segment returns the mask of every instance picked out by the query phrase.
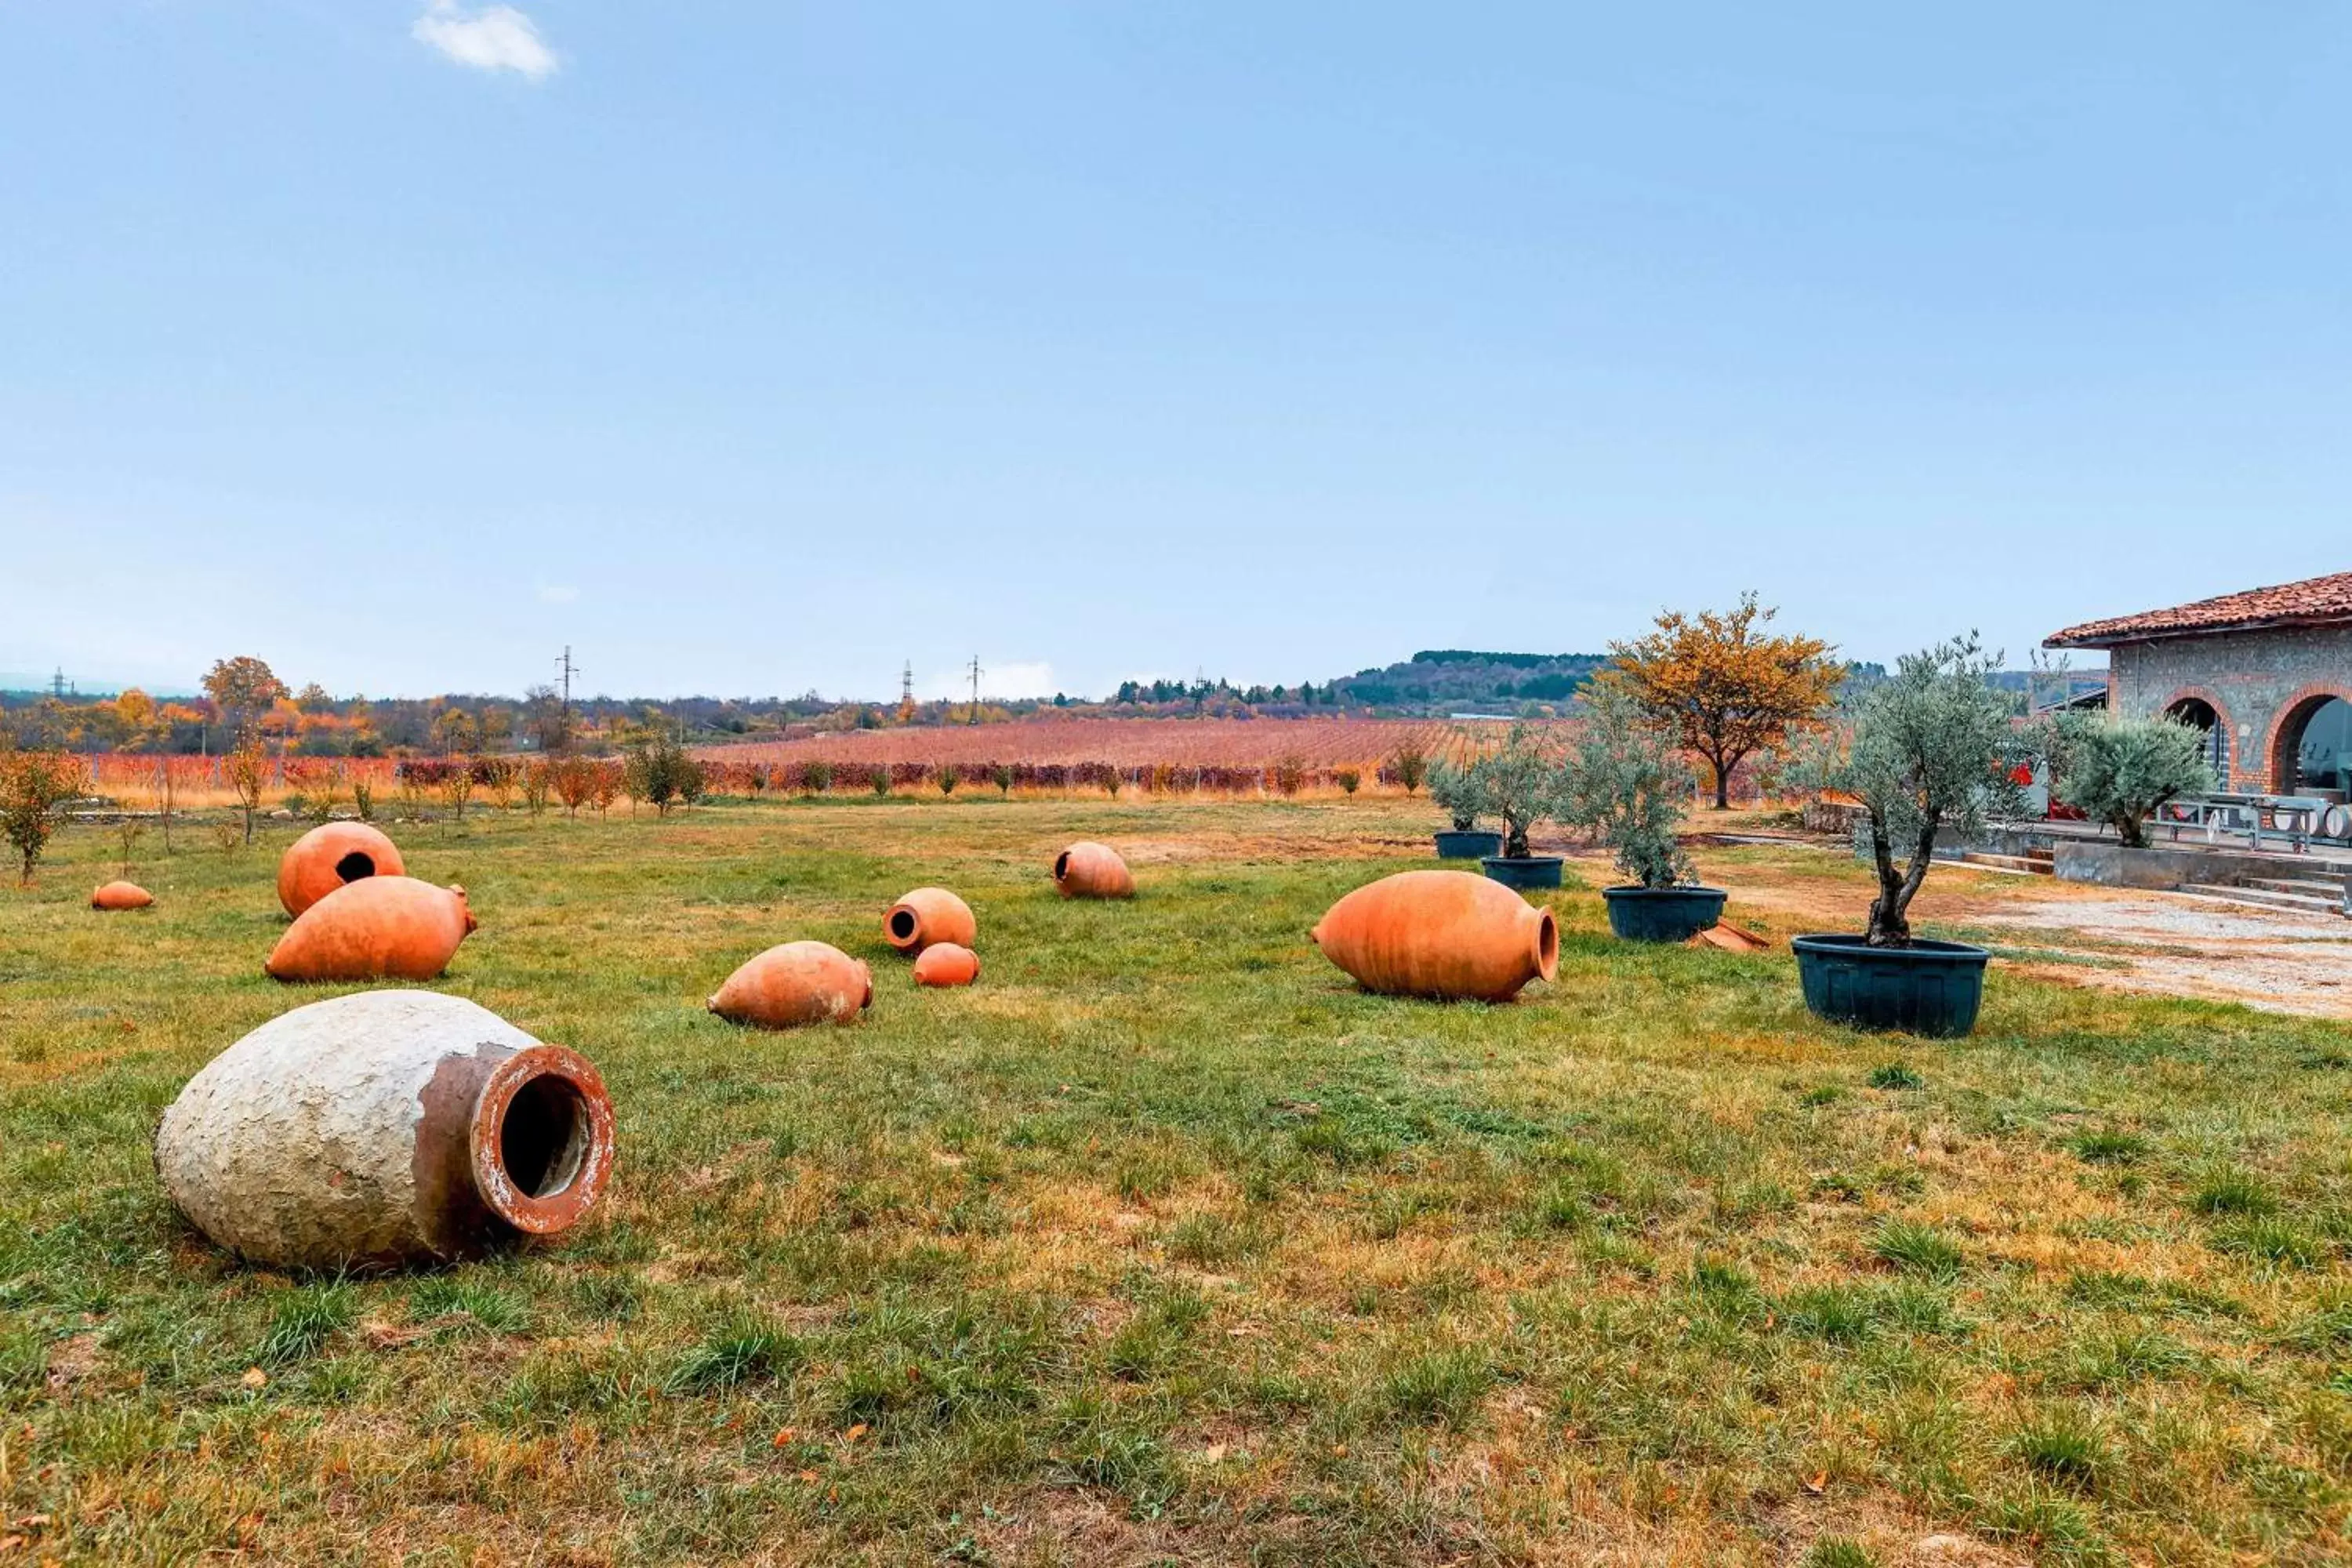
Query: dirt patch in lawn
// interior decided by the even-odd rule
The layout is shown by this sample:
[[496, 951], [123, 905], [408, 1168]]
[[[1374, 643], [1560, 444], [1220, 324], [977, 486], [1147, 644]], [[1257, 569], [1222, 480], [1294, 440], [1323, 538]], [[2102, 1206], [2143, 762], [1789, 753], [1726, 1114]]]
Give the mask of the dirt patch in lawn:
[[[2039, 978], [2081, 986], [2159, 996], [2189, 996], [2309, 1016], [2352, 1017], [2352, 924], [2339, 917], [2258, 909], [2194, 895], [2130, 890], [1939, 864], [1912, 907], [1913, 924], [1991, 944], [2003, 963]], [[1761, 928], [1778, 942], [1806, 931], [1859, 931], [1871, 896], [1868, 881], [1791, 865], [1758, 875], [1756, 868], [1724, 866], [1719, 870], [1732, 895], [1725, 918]]]

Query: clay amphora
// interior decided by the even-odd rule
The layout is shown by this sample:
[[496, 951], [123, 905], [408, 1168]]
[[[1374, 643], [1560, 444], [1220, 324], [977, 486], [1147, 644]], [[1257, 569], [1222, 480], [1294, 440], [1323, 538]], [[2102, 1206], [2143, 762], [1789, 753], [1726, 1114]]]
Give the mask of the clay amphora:
[[1458, 871], [1420, 870], [1392, 875], [1350, 892], [1334, 904], [1310, 934], [1324, 954], [1370, 990], [1392, 994], [1502, 1002], [1535, 978], [1552, 979], [1557, 973], [1558, 934], [1553, 914], [1488, 878]]
[[318, 900], [344, 884], [372, 876], [402, 876], [406, 872], [400, 852], [388, 837], [370, 825], [355, 822], [331, 822], [306, 832], [281, 856], [277, 882], [278, 896], [288, 915], [298, 918]]
[[1107, 899], [1130, 899], [1136, 891], [1133, 878], [1123, 859], [1108, 847], [1090, 841], [1079, 841], [1064, 849], [1054, 861], [1054, 874], [1057, 887], [1064, 897]]
[[914, 963], [913, 976], [919, 984], [935, 987], [952, 987], [971, 984], [979, 977], [981, 961], [970, 949], [955, 943], [942, 942], [926, 948]]
[[954, 892], [940, 888], [921, 888], [906, 894], [886, 913], [884, 935], [891, 946], [903, 952], [919, 953], [931, 944], [944, 942], [969, 947], [976, 941], [976, 920], [969, 905]]
[[265, 966], [268, 973], [280, 981], [359, 981], [384, 978], [424, 980], [441, 975], [465, 937], [478, 927], [461, 887], [440, 889], [413, 878], [378, 875], [339, 887], [305, 910], [281, 936]]
[[117, 911], [142, 909], [153, 904], [153, 897], [142, 888], [127, 880], [117, 879], [110, 881], [94, 890], [91, 900], [91, 908], [101, 910]]
[[521, 1237], [555, 1235], [577, 1221], [595, 1201], [610, 1172], [615, 1141], [610, 1100], [595, 1068], [571, 1049], [540, 1042], [473, 1003], [433, 993], [379, 989], [300, 1006], [247, 1034], [197, 1073], [164, 1113], [154, 1141], [155, 1167], [173, 1203], [214, 1242], [258, 1263], [329, 1271], [473, 1256]]
[[852, 1022], [873, 1000], [869, 966], [826, 943], [803, 940], [772, 947], [740, 966], [708, 1002], [709, 1010], [732, 1022], [780, 1030], [829, 1021]]

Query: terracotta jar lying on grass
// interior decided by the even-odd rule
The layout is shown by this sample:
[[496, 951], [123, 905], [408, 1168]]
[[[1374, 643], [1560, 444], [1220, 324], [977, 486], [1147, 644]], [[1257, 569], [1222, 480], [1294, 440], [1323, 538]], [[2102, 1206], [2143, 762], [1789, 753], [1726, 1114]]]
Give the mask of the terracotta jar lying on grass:
[[943, 942], [925, 949], [913, 965], [913, 976], [919, 984], [932, 987], [954, 987], [971, 984], [979, 977], [981, 966], [977, 955], [965, 946]]
[[1494, 879], [1464, 872], [1424, 870], [1399, 873], [1357, 889], [1335, 903], [1310, 934], [1324, 954], [1370, 991], [1452, 1000], [1507, 1001], [1532, 979], [1554, 979], [1558, 965], [1558, 931], [1553, 914]]
[[945, 942], [969, 947], [976, 942], [976, 918], [967, 902], [952, 891], [941, 888], [921, 888], [906, 894], [885, 914], [884, 936], [893, 948], [908, 954], [919, 953], [933, 944]]
[[97, 889], [92, 895], [91, 908], [106, 911], [123, 911], [147, 908], [154, 902], [152, 893], [129, 880], [117, 879], [110, 881]]
[[280, 938], [264, 967], [274, 979], [291, 982], [358, 981], [386, 978], [425, 980], [441, 975], [467, 935], [478, 928], [461, 887], [440, 888], [405, 876], [373, 876], [338, 888], [307, 909]]
[[370, 877], [406, 875], [403, 858], [390, 838], [373, 826], [359, 822], [331, 822], [313, 828], [296, 840], [281, 857], [277, 879], [278, 897], [289, 915], [298, 918], [325, 895], [351, 882]]
[[730, 1022], [782, 1030], [824, 1022], [851, 1023], [873, 1000], [869, 966], [825, 942], [800, 940], [770, 948], [739, 967], [709, 1000], [709, 1010]]
[[1134, 879], [1123, 858], [1108, 847], [1090, 841], [1079, 841], [1061, 851], [1054, 864], [1054, 874], [1057, 888], [1064, 897], [1102, 899], [1127, 899], [1135, 896]]

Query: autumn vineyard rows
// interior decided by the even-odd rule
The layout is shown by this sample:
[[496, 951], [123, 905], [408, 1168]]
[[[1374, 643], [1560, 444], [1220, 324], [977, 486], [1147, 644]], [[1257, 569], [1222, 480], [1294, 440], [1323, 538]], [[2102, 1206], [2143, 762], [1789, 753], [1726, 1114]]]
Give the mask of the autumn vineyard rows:
[[[1150, 793], [1288, 794], [1344, 786], [1349, 774], [1361, 786], [1399, 786], [1396, 758], [1417, 751], [1427, 762], [1464, 754], [1474, 730], [1453, 722], [1401, 721], [1024, 721], [980, 726], [840, 731], [786, 741], [701, 747], [695, 752], [708, 794], [725, 795], [873, 791], [877, 784], [891, 791], [935, 787], [950, 773], [956, 784], [1045, 791], [1136, 789]], [[360, 787], [387, 806], [410, 795], [445, 798], [453, 785], [494, 806], [542, 791], [541, 799], [587, 792], [575, 805], [618, 798], [623, 765], [619, 758], [572, 759], [569, 781], [563, 763], [529, 757], [334, 759], [291, 756], [268, 758], [262, 793], [269, 800], [331, 795], [348, 801]], [[183, 807], [229, 804], [236, 795], [229, 759], [115, 753], [89, 757], [90, 793], [130, 804], [159, 804], [167, 774], [173, 804]]]

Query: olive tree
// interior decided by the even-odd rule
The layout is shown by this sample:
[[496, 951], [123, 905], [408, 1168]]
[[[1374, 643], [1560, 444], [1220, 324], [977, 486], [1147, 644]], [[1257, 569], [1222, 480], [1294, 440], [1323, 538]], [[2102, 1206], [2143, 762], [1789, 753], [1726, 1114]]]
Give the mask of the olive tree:
[[2133, 719], [2072, 712], [2061, 716], [2045, 734], [2058, 799], [2114, 827], [2124, 846], [2146, 847], [2145, 821], [2167, 802], [2180, 795], [2201, 794], [2212, 787], [2213, 773], [2203, 752], [2205, 736], [2194, 727], [2168, 718]]
[[1696, 880], [1696, 872], [1676, 835], [1696, 784], [1692, 771], [1669, 735], [1646, 718], [1638, 702], [1622, 691], [1605, 688], [1588, 693], [1590, 716], [1561, 774], [1558, 815], [1564, 823], [1591, 830], [1613, 852], [1617, 869], [1643, 888], [1664, 889]]
[[1447, 814], [1454, 832], [1475, 831], [1480, 818], [1491, 815], [1494, 809], [1486, 791], [1485, 776], [1480, 773], [1477, 763], [1462, 763], [1442, 758], [1428, 769], [1427, 786], [1431, 799]]
[[1560, 793], [1561, 762], [1555, 749], [1544, 744], [1533, 728], [1515, 723], [1504, 746], [1476, 760], [1470, 770], [1477, 776], [1487, 809], [1502, 820], [1504, 837], [1503, 857], [1525, 858], [1530, 855], [1529, 832], [1536, 822], [1557, 814]]
[[1989, 816], [2015, 810], [2021, 796], [2009, 771], [2021, 748], [2011, 727], [2007, 699], [1988, 682], [2000, 665], [1972, 634], [1900, 658], [1896, 671], [1862, 698], [1854, 721], [1852, 745], [1840, 783], [1866, 808], [1869, 846], [1879, 889], [1870, 910], [1867, 941], [1874, 947], [1906, 947], [1912, 942], [1906, 913], [1927, 874], [1937, 841], [1947, 833], [1960, 838], [1979, 829]]

